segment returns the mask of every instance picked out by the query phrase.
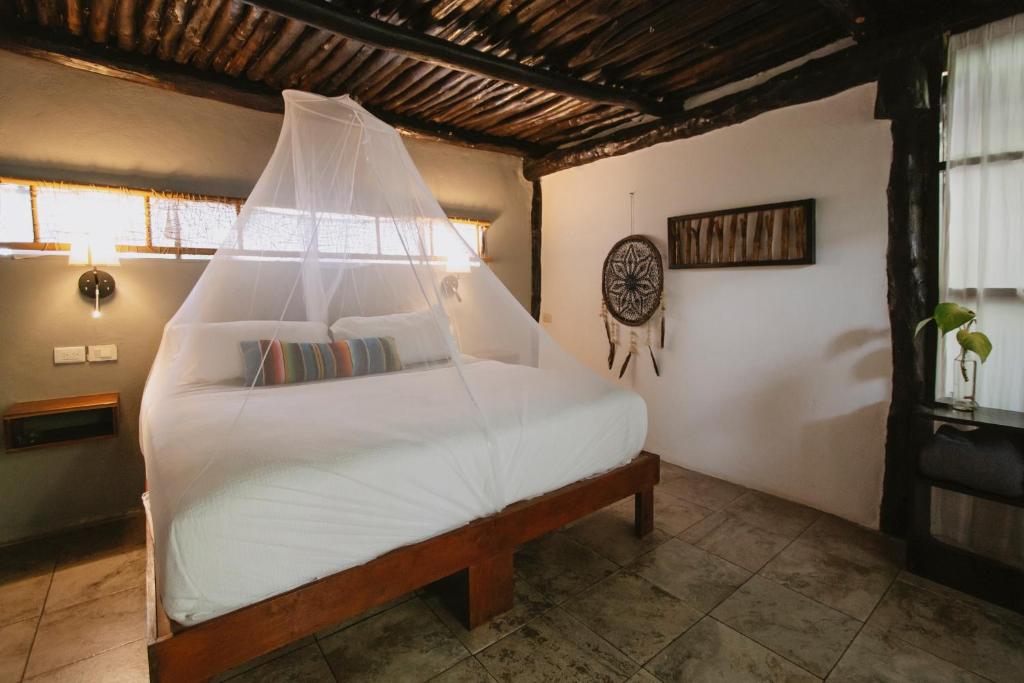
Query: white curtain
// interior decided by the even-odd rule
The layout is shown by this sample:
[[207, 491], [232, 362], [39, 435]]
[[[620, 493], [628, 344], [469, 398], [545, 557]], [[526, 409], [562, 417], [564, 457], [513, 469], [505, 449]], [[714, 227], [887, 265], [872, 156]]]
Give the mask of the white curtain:
[[[978, 313], [978, 328], [990, 337], [994, 351], [980, 370], [976, 397], [981, 406], [1024, 411], [1024, 13], [953, 37], [949, 44], [948, 85], [944, 122], [944, 157], [947, 163], [943, 199], [941, 300], [961, 302]], [[1017, 509], [938, 490], [933, 500], [933, 534], [1012, 563], [1024, 565], [1024, 515]], [[953, 359], [960, 349], [950, 334], [941, 349], [937, 386], [940, 397], [953, 393]]]
[[[1024, 411], [1024, 13], [951, 38], [949, 51], [949, 75], [944, 135], [946, 167], [944, 195], [942, 300], [960, 301], [978, 312], [978, 327], [993, 341], [994, 351], [979, 372], [978, 401], [983, 406]], [[946, 362], [938, 383], [944, 396], [951, 394], [953, 385], [952, 359], [959, 349], [952, 335], [947, 336], [943, 358]]]

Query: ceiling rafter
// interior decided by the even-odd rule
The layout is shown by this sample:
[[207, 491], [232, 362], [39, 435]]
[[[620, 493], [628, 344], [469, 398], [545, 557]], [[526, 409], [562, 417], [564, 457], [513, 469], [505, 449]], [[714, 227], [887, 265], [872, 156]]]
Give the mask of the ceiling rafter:
[[671, 113], [672, 107], [657, 99], [621, 88], [592, 82], [556, 73], [548, 69], [532, 67], [400, 26], [347, 12], [339, 7], [326, 5], [312, 0], [245, 0], [250, 4], [321, 29], [332, 31], [369, 46], [386, 50], [422, 61], [484, 77], [557, 93], [572, 98], [604, 104], [613, 104], [649, 114], [662, 116]]
[[[285, 107], [279, 92], [264, 85], [216, 74], [199, 72], [173, 63], [157, 62], [76, 39], [56, 40], [40, 33], [23, 30], [15, 32], [0, 27], [0, 49], [73, 68], [187, 95], [209, 99], [264, 112], [281, 113]], [[393, 113], [368, 105], [367, 109], [387, 123], [412, 136], [439, 140], [474, 148], [525, 156], [542, 153], [546, 150], [540, 146]]]

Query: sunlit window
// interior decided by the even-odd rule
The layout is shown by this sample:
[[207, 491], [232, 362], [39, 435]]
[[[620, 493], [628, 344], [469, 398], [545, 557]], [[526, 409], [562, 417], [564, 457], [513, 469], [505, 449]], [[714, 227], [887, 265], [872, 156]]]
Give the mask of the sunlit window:
[[234, 205], [219, 201], [214, 201], [159, 197], [152, 199], [150, 207], [152, 239], [153, 246], [216, 249], [224, 246], [237, 218], [237, 214]]
[[486, 260], [486, 222], [454, 217], [448, 221], [418, 217], [402, 219], [325, 212], [314, 214], [289, 208], [257, 206], [248, 207], [241, 230], [235, 229], [243, 199], [180, 195], [141, 190], [36, 181], [21, 181], [0, 178], [0, 246], [25, 251], [65, 250], [82, 234], [111, 234], [120, 251], [144, 254], [168, 254], [192, 258], [209, 256], [222, 247], [240, 250], [244, 254], [273, 257], [295, 255], [314, 245], [323, 256], [400, 260], [409, 255], [441, 260], [468, 254]]
[[39, 241], [46, 243], [72, 243], [77, 236], [85, 234], [112, 234], [117, 245], [146, 246], [146, 228], [145, 197], [141, 195], [109, 192], [103, 190], [43, 186], [36, 189], [36, 205]]
[[30, 189], [29, 185], [0, 183], [0, 242], [15, 243], [33, 243], [34, 237]]

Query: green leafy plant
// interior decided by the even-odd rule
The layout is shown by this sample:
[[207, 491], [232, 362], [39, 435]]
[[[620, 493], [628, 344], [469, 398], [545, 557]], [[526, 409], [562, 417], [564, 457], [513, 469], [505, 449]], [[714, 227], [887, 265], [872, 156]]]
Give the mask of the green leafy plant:
[[956, 338], [961, 347], [961, 352], [957, 359], [960, 361], [961, 373], [965, 381], [969, 381], [966, 365], [967, 352], [974, 352], [980, 359], [983, 364], [992, 351], [992, 343], [984, 333], [971, 329], [977, 322], [975, 312], [959, 304], [947, 302], [937, 304], [932, 316], [919, 322], [915, 331], [915, 336], [933, 320], [943, 336], [956, 329]]

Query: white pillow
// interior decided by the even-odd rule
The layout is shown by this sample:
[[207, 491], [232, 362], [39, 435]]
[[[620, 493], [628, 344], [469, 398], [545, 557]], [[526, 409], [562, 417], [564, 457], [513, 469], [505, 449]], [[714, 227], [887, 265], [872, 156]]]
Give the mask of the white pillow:
[[346, 317], [338, 319], [330, 327], [330, 331], [335, 341], [373, 337], [394, 337], [399, 355], [404, 366], [420, 363], [449, 359], [451, 354], [438, 325], [448, 325], [447, 317], [439, 306], [423, 311], [366, 317]]
[[223, 383], [239, 380], [244, 376], [243, 357], [240, 345], [241, 341], [256, 341], [262, 339], [276, 339], [287, 342], [330, 343], [327, 325], [321, 322], [261, 321], [238, 321], [219, 323], [197, 323], [182, 325], [178, 333], [179, 343], [177, 363], [178, 381], [185, 384], [210, 384]]

